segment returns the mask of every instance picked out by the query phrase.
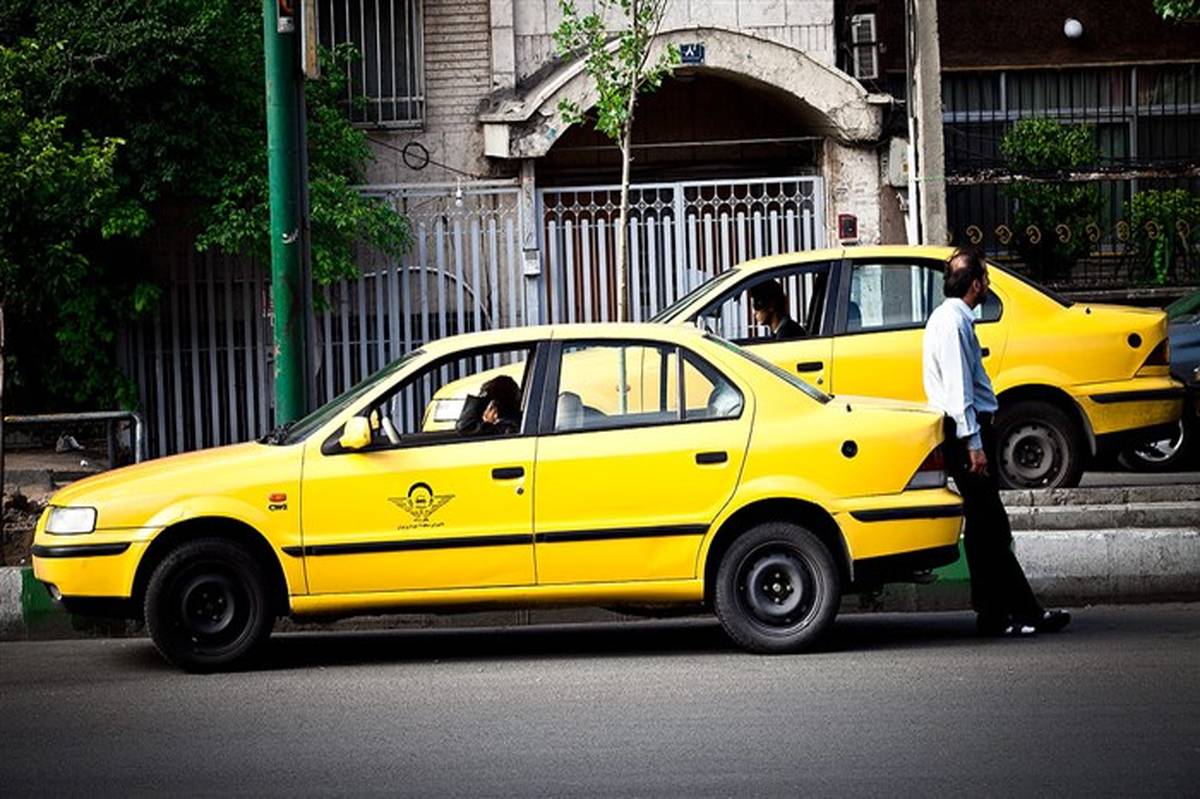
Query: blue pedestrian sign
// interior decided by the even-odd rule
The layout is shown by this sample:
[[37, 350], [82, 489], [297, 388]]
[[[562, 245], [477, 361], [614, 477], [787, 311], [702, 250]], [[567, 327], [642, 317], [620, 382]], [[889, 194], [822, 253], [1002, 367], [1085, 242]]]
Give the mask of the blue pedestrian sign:
[[700, 65], [704, 63], [705, 59], [705, 45], [702, 43], [691, 43], [680, 45], [681, 65]]

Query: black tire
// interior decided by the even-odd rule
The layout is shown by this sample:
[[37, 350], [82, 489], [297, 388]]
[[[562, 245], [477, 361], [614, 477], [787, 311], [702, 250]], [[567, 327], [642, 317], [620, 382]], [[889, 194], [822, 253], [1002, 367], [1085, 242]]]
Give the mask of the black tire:
[[185, 543], [169, 553], [156, 567], [148, 583], [144, 608], [147, 627], [156, 647], [166, 660], [188, 672], [207, 672], [228, 668], [249, 659], [270, 634], [274, 618], [262, 569], [248, 552], [233, 542], [217, 538], [204, 538]]
[[996, 427], [996, 454], [999, 461], [997, 468], [1001, 487], [1007, 489], [1029, 489], [1074, 487], [1078, 485], [1086, 459], [1085, 444], [1078, 423], [1066, 412], [1050, 402], [1028, 400], [1015, 403], [1012, 407], [1001, 410]]
[[715, 591], [715, 611], [726, 632], [733, 641], [749, 651], [766, 654], [793, 653], [807, 649], [817, 642], [836, 616], [840, 599], [840, 578], [831, 554], [822, 542], [808, 530], [793, 524], [775, 521], [756, 525], [736, 539], [722, 557], [717, 573]]
[[1166, 472], [1183, 470], [1190, 462], [1198, 431], [1196, 425], [1184, 419], [1179, 422], [1176, 433], [1171, 437], [1132, 446], [1121, 452], [1118, 458], [1120, 465], [1129, 470], [1140, 472]]

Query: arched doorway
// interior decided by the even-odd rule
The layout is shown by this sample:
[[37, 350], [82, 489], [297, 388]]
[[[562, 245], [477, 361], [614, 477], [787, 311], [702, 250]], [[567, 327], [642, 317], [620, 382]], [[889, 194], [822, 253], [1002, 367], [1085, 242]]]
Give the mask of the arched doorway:
[[[827, 210], [826, 194], [856, 202], [878, 218], [878, 159], [875, 151], [883, 113], [858, 83], [793, 47], [728, 30], [696, 29], [663, 33], [655, 44], [703, 42], [705, 63], [678, 70], [672, 79], [640, 101], [634, 139], [628, 239], [631, 319], [645, 319], [711, 275], [750, 258], [824, 246], [833, 221]], [[537, 240], [536, 267], [526, 247], [526, 275], [539, 274], [545, 319], [552, 322], [608, 320], [615, 316], [615, 234], [619, 209], [620, 155], [611, 142], [587, 125], [566, 125], [557, 109], [563, 99], [585, 109], [594, 105], [596, 89], [578, 61], [566, 64], [481, 113], [487, 154], [493, 158], [522, 160], [522, 187], [536, 197], [533, 227], [526, 235]]]
[[[680, 70], [656, 91], [640, 98], [635, 119], [632, 182], [760, 177], [818, 174], [823, 133], [815, 111], [776, 88], [748, 78], [704, 71]], [[588, 124], [571, 126], [537, 162], [538, 185], [559, 186], [618, 182], [620, 174], [620, 154], [613, 142]]]

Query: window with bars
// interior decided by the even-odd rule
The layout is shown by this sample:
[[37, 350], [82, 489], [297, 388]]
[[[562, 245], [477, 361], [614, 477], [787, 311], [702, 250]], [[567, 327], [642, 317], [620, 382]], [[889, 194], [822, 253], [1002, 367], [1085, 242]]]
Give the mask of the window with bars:
[[852, 72], [855, 78], [862, 80], [874, 80], [879, 78], [878, 43], [876, 31], [876, 14], [868, 14], [858, 14], [851, 17], [850, 28], [850, 35], [852, 59]]
[[319, 42], [327, 48], [350, 43], [358, 54], [347, 66], [347, 87], [345, 101], [351, 120], [356, 124], [385, 127], [418, 127], [423, 123], [425, 107], [425, 87], [423, 57], [423, 23], [422, 0], [318, 0], [317, 9]]

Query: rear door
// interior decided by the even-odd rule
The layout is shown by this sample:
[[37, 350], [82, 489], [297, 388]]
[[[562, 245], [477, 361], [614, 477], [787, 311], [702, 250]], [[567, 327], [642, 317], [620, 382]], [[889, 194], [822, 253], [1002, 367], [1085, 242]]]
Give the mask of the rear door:
[[673, 345], [653, 342], [601, 340], [568, 342], [554, 346], [547, 375], [537, 452], [534, 505], [535, 553], [538, 584], [593, 583], [694, 578], [699, 547], [709, 526], [735, 490], [751, 428], [751, 397], [703, 358]]
[[[833, 339], [834, 378], [827, 389], [834, 393], [885, 397], [920, 402], [925, 402], [921, 361], [924, 327], [932, 310], [943, 302], [943, 262], [931, 259], [851, 259], [845, 262], [838, 292], [837, 334]], [[990, 375], [995, 374], [1005, 341], [1004, 331], [999, 322], [1003, 306], [994, 293], [977, 311], [976, 331], [985, 353], [984, 364]]]

